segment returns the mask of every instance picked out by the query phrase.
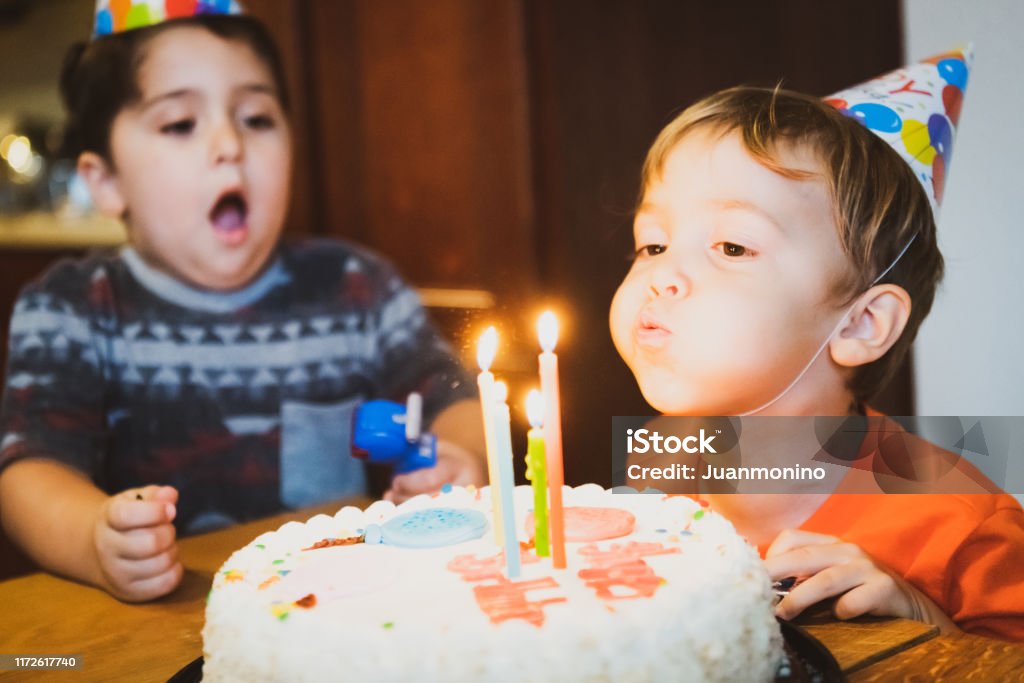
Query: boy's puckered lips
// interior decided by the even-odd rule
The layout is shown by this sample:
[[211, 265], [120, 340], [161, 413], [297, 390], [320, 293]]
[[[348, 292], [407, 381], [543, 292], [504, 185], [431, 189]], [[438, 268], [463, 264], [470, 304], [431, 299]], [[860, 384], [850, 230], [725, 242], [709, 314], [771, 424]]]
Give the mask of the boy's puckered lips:
[[667, 343], [672, 334], [672, 330], [648, 307], [641, 310], [634, 332], [634, 336], [638, 345], [660, 347]]

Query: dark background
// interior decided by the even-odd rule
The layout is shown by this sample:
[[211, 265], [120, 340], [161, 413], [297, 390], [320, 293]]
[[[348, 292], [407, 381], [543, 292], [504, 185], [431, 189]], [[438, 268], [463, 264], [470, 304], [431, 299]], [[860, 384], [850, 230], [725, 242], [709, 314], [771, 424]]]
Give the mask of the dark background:
[[[294, 103], [293, 120], [297, 145], [294, 199], [287, 229], [290, 236], [341, 236], [383, 251], [418, 286], [491, 292], [495, 305], [486, 309], [437, 306], [432, 312], [472, 368], [475, 364], [475, 341], [487, 323], [498, 325], [504, 345], [494, 370], [509, 382], [517, 451], [525, 448], [523, 397], [536, 382], [536, 317], [546, 305], [558, 311], [563, 330], [559, 345], [566, 483], [610, 482], [610, 416], [652, 413], [611, 343], [606, 319], [611, 296], [627, 269], [631, 243], [631, 211], [639, 190], [639, 170], [648, 145], [678, 111], [702, 96], [735, 84], [776, 85], [823, 96], [901, 65], [903, 36], [899, 1], [822, 2], [815, 0], [700, 2], [664, 0], [247, 0], [246, 6], [269, 25], [284, 54]], [[21, 250], [0, 252], [0, 306], [6, 321], [18, 287], [65, 252]], [[909, 363], [875, 406], [890, 415], [913, 414]]]

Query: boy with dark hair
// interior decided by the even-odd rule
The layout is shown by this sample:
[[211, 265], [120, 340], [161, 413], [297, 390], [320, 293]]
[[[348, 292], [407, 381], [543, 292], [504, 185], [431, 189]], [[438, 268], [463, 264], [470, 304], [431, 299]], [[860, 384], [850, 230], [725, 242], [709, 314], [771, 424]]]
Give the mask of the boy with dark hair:
[[167, 594], [182, 578], [175, 537], [367, 491], [362, 464], [348, 455], [353, 410], [368, 397], [400, 399], [417, 390], [439, 440], [437, 466], [394, 477], [388, 497], [398, 500], [453, 484], [482, 484], [482, 428], [473, 384], [429, 321], [415, 293], [380, 256], [342, 241], [280, 242], [289, 196], [292, 149], [286, 94], [277, 52], [264, 27], [230, 1], [99, 0], [94, 40], [71, 50], [61, 82], [69, 115], [67, 144], [99, 210], [126, 223], [130, 245], [114, 253], [100, 253], [57, 265], [21, 292], [11, 320], [9, 357], [0, 424], [0, 502], [5, 529], [43, 568], [100, 586], [122, 600], [141, 601]]

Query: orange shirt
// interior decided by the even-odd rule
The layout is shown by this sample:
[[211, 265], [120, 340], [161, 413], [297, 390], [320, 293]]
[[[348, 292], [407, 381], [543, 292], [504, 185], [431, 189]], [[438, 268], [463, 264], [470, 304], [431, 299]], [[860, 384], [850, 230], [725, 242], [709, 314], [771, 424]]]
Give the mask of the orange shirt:
[[[883, 475], [890, 470], [878, 455], [880, 434], [868, 434], [859, 456], [835, 492], [799, 527], [804, 530], [834, 536], [857, 545], [880, 563], [899, 574], [933, 600], [961, 629], [972, 633], [1009, 640], [1024, 641], [1024, 511], [1016, 499], [1004, 493], [972, 465], [929, 442], [905, 433], [899, 452], [909, 453], [907, 461], [926, 471], [944, 473], [926, 484], [931, 491], [950, 491], [938, 493], [884, 493], [878, 482], [893, 483]], [[877, 412], [868, 410], [869, 417], [884, 417]]]
[[[806, 531], [833, 536], [860, 547], [880, 564], [901, 576], [930, 598], [964, 631], [1011, 641], [1024, 641], [1024, 511], [1016, 499], [1005, 493], [967, 460], [903, 429], [898, 423], [868, 408], [867, 415], [872, 418], [855, 459], [844, 463], [848, 469], [836, 489], [799, 528]], [[698, 492], [678, 490], [680, 494], [700, 499]], [[770, 543], [759, 548], [763, 557]]]
[[929, 597], [962, 629], [972, 633], [1009, 640], [1024, 641], [1024, 511], [1014, 497], [1004, 494], [850, 494], [835, 493], [801, 526], [803, 530], [835, 536], [860, 547], [877, 561], [900, 575]]

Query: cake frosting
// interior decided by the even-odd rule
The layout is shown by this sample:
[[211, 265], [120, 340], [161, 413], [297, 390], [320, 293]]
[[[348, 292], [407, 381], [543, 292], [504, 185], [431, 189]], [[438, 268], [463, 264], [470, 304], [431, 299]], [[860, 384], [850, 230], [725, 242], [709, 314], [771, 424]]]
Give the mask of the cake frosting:
[[490, 489], [452, 488], [434, 496], [419, 496], [399, 505], [379, 500], [365, 510], [349, 507], [266, 533], [233, 554], [216, 574], [208, 601], [204, 631], [204, 681], [664, 681], [772, 680], [782, 652], [779, 629], [773, 615], [770, 581], [757, 554], [724, 518], [686, 497], [612, 493], [594, 485], [564, 488], [567, 569], [553, 569], [550, 557], [536, 557], [531, 540], [533, 491], [526, 485], [515, 489], [516, 531], [520, 543], [521, 574], [507, 579], [491, 520]]

